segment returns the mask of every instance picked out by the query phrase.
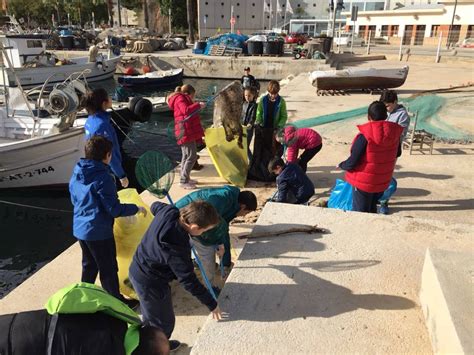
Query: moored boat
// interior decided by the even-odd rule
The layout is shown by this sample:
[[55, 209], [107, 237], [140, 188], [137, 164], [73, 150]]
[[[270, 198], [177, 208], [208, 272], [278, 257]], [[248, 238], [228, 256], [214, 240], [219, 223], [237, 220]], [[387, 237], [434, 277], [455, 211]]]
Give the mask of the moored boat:
[[341, 70], [319, 71], [312, 71], [309, 78], [313, 86], [319, 91], [341, 90], [372, 90], [394, 88], [402, 86], [405, 82], [408, 74], [409, 68], [407, 65], [402, 68], [379, 69], [377, 68], [350, 68]]
[[146, 87], [160, 88], [167, 87], [172, 87], [182, 83], [183, 73], [182, 67], [177, 69], [163, 70], [159, 70], [150, 72], [140, 75], [125, 75], [118, 77], [118, 83], [126, 87], [139, 87], [137, 86]]

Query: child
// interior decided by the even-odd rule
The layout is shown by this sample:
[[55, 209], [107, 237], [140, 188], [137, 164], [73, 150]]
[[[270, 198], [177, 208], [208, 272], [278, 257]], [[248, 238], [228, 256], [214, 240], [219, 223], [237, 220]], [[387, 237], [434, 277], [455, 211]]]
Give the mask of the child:
[[85, 124], [85, 129], [86, 139], [89, 139], [93, 136], [102, 136], [112, 142], [113, 148], [112, 160], [110, 163], [110, 167], [115, 176], [120, 179], [120, 182], [123, 188], [128, 187], [129, 181], [122, 166], [122, 160], [118, 138], [115, 130], [111, 123], [111, 115], [106, 111], [112, 107], [112, 101], [105, 89], [100, 88], [86, 94], [85, 105], [89, 115]]
[[[129, 270], [129, 277], [139, 297], [141, 310], [145, 325], [157, 327], [163, 330], [169, 339], [174, 329], [175, 319], [169, 283], [176, 278], [184, 288], [198, 299], [212, 311], [213, 318], [220, 320], [221, 313], [217, 303], [208, 291], [197, 279], [191, 257], [190, 241], [216, 226], [219, 221], [219, 217], [214, 207], [205, 201], [196, 201], [180, 209], [174, 206], [159, 202], [155, 202], [151, 207], [151, 211], [155, 216], [136, 251]], [[180, 346], [180, 341], [172, 340], [170, 344], [171, 351], [176, 349]]]
[[244, 74], [241, 79], [241, 83], [244, 90], [245, 89], [252, 87], [258, 92], [260, 89], [260, 85], [253, 75], [250, 74], [250, 67], [246, 67], [245, 69], [244, 67]]
[[212, 282], [215, 272], [216, 252], [222, 260], [225, 267], [231, 267], [231, 259], [229, 229], [230, 222], [237, 216], [243, 216], [257, 209], [257, 199], [254, 193], [250, 191], [241, 191], [237, 187], [226, 185], [226, 186], [215, 188], [202, 189], [192, 192], [176, 202], [176, 207], [181, 208], [186, 206], [194, 201], [201, 200], [209, 202], [217, 210], [220, 217], [220, 223], [214, 228], [204, 233], [199, 237], [194, 240], [195, 249], [204, 267], [208, 279]]
[[401, 141], [403, 141], [407, 134], [410, 123], [410, 118], [406, 109], [403, 105], [398, 104], [398, 97], [396, 92], [392, 90], [388, 90], [381, 94], [380, 101], [384, 103], [386, 107], [388, 114], [387, 121], [396, 123], [403, 127], [403, 131], [401, 135]]
[[312, 182], [297, 164], [293, 163], [285, 164], [283, 160], [279, 157], [276, 157], [271, 160], [268, 166], [268, 170], [278, 176], [276, 180], [278, 192], [273, 201], [278, 202], [300, 204], [306, 204], [314, 194], [314, 186]]
[[376, 205], [383, 192], [389, 185], [394, 169], [396, 160], [400, 150], [400, 137], [403, 131], [402, 127], [395, 123], [387, 121], [387, 111], [384, 103], [380, 101], [375, 101], [369, 106], [368, 113], [368, 123], [357, 126], [360, 132], [354, 139], [352, 144], [350, 157], [345, 161], [340, 163], [338, 167], [346, 171], [346, 181], [352, 185], [353, 193], [352, 210], [362, 212], [377, 213]]
[[242, 113], [242, 125], [246, 127], [247, 135], [248, 156], [250, 161], [252, 156], [250, 148], [251, 141], [253, 137], [254, 126], [256, 117], [256, 110], [257, 106], [256, 101], [257, 90], [253, 87], [249, 87], [244, 90], [244, 98], [245, 100], [243, 104]]
[[269, 82], [267, 89], [268, 93], [259, 99], [256, 116], [256, 124], [265, 128], [281, 129], [285, 126], [288, 116], [287, 117], [286, 102], [279, 94], [280, 88], [279, 82], [273, 80]]
[[[388, 116], [387, 121], [393, 122], [398, 124], [403, 127], [403, 131], [400, 140], [401, 145], [407, 134], [410, 123], [410, 118], [406, 109], [403, 105], [398, 105], [398, 97], [396, 91], [390, 90], [382, 93], [380, 100], [384, 103], [386, 107], [388, 112]], [[392, 184], [395, 188], [385, 190], [384, 194], [380, 197], [379, 201], [380, 205], [379, 213], [384, 214], [388, 214], [389, 212], [388, 203], [391, 196], [396, 191], [397, 181], [392, 176]], [[402, 149], [400, 149], [401, 154]]]
[[194, 102], [196, 90], [190, 85], [184, 85], [175, 89], [175, 92], [168, 99], [168, 105], [173, 111], [175, 122], [175, 133], [177, 140], [177, 144], [181, 146], [182, 155], [181, 164], [180, 187], [187, 189], [195, 189], [197, 181], [190, 179], [191, 171], [197, 160], [197, 144], [202, 142], [202, 138], [204, 135], [204, 131], [201, 125], [200, 117], [198, 111], [203, 108], [206, 104]]
[[119, 285], [117, 273], [118, 269], [116, 258], [116, 250], [113, 232], [114, 218], [134, 215], [139, 212], [146, 214], [146, 210], [133, 204], [120, 204], [118, 198], [114, 180], [110, 173], [109, 165], [113, 157], [113, 150], [112, 143], [104, 137], [94, 136], [85, 143], [85, 159], [81, 159], [74, 169], [69, 185], [71, 200], [74, 207], [73, 226], [74, 237], [78, 238], [82, 251], [82, 282], [94, 283], [99, 272], [102, 287], [112, 295], [124, 301], [119, 291]]
[[[298, 129], [293, 126], [287, 126], [279, 136], [277, 136], [277, 140], [281, 143], [287, 146], [287, 162], [292, 163], [296, 163], [301, 167], [304, 172], [306, 172], [308, 163], [322, 148], [322, 139], [318, 132], [309, 128], [300, 128]], [[304, 151], [298, 159], [298, 153], [299, 149], [304, 149]]]

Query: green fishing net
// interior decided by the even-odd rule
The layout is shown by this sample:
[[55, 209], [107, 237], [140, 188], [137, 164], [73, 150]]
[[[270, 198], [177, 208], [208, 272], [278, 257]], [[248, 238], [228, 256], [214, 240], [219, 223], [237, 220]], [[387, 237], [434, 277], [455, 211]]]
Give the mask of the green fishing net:
[[171, 160], [163, 153], [156, 151], [149, 151], [140, 156], [140, 157], [136, 164], [135, 171], [137, 179], [141, 186], [148, 191], [159, 198], [165, 197], [170, 189], [174, 179], [174, 169], [175, 167]]
[[[425, 95], [414, 98], [400, 99], [400, 103], [404, 105], [411, 114], [418, 113], [417, 130], [424, 130], [432, 134], [440, 140], [467, 143], [474, 141], [474, 135], [468, 132], [464, 129], [447, 122], [447, 118], [451, 122], [456, 122], [456, 117], [452, 117], [449, 108], [460, 104], [462, 100], [472, 100], [472, 96], [467, 99], [463, 97], [452, 97], [448, 98], [437, 95]], [[339, 121], [344, 120], [367, 116], [367, 107], [362, 107], [356, 109], [299, 120], [292, 123], [297, 128], [312, 127]], [[411, 125], [413, 126], [415, 120], [411, 119]]]

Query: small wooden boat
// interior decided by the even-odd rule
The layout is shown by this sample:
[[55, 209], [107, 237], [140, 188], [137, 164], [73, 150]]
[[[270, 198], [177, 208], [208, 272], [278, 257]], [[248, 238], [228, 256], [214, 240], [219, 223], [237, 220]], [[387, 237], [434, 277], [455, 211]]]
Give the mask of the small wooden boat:
[[171, 87], [182, 83], [183, 73], [183, 68], [174, 69], [159, 71], [154, 71], [140, 75], [125, 75], [118, 77], [118, 83], [126, 87], [134, 87], [143, 86], [156, 88], [159, 87]]
[[409, 69], [408, 65], [402, 68], [390, 69], [364, 68], [350, 68], [341, 70], [317, 71], [310, 73], [310, 81], [313, 86], [317, 88], [318, 94], [322, 91], [334, 91], [357, 90], [376, 90], [400, 87], [405, 83]]

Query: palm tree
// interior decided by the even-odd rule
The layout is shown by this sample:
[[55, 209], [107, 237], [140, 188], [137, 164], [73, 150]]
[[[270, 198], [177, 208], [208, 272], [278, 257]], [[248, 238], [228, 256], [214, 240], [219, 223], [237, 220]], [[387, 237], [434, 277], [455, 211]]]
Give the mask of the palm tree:
[[195, 40], [194, 35], [194, 1], [190, 0], [186, 0], [187, 6], [187, 15], [188, 25], [189, 37], [189, 41], [193, 44]]

